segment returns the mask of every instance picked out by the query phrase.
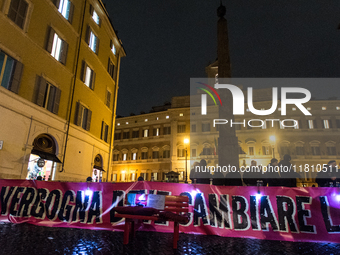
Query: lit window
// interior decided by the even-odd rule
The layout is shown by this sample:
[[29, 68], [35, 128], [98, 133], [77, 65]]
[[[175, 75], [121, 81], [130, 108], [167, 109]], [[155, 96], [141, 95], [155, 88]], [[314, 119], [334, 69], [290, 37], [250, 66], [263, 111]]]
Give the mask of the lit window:
[[154, 128], [153, 131], [153, 136], [159, 136], [159, 130], [161, 129], [157, 128]]
[[120, 123], [117, 123], [117, 126], [120, 126]]
[[296, 111], [296, 108], [294, 107], [293, 106], [292, 111]]
[[24, 0], [12, 0], [10, 6], [8, 14], [8, 17], [17, 25], [21, 28], [23, 29], [24, 27], [25, 20], [27, 15], [28, 3]]
[[[64, 18], [70, 22], [72, 21], [73, 8], [73, 4], [68, 0], [60, 0], [59, 5], [58, 7], [57, 5], [58, 10], [62, 15]], [[58, 2], [57, 0], [56, 3]]]
[[159, 120], [159, 117], [156, 117], [156, 120]]
[[115, 56], [116, 53], [116, 49], [114, 45], [113, 44], [111, 50]]
[[278, 108], [279, 111], [281, 111], [281, 108]]
[[125, 152], [123, 155], [123, 161], [126, 161], [127, 159], [127, 154]]
[[94, 89], [95, 77], [95, 72], [89, 67], [85, 61], [83, 61], [82, 64], [82, 72], [81, 76], [83, 83], [89, 87], [89, 88]]
[[183, 116], [183, 113], [180, 113], [179, 116]]
[[340, 107], [338, 106], [337, 105], [336, 110], [340, 110]]
[[326, 107], [322, 107], [322, 110], [326, 110]]
[[127, 126], [129, 123], [130, 122], [126, 122]]
[[251, 111], [247, 108], [246, 111], [247, 112]]
[[68, 49], [68, 45], [65, 41], [61, 39], [57, 33], [55, 32], [53, 28], [50, 28], [49, 39], [48, 37], [47, 47], [47, 51], [51, 53], [52, 57], [56, 58], [55, 59], [63, 64], [67, 63], [66, 62], [67, 53]]
[[89, 47], [90, 47], [92, 51], [96, 53], [97, 52], [96, 47], [97, 49], [98, 38], [94, 35], [92, 31], [91, 32], [90, 36]]
[[95, 12], [97, 11], [93, 11], [92, 17], [95, 22], [99, 25], [100, 19], [97, 13]]
[[99, 24], [100, 26], [100, 20], [99, 16], [96, 11], [95, 11], [93, 6], [91, 4], [90, 6], [90, 14], [92, 18], [98, 26]]
[[145, 119], [145, 122], [149, 121], [147, 120], [149, 119]]
[[143, 137], [148, 137], [148, 129], [145, 129], [143, 133]]
[[307, 110], [311, 110], [311, 107], [307, 107]]
[[136, 160], [137, 158], [137, 153], [132, 153], [132, 160]]
[[308, 127], [309, 129], [313, 129], [317, 128], [317, 125], [316, 120], [308, 120]]
[[169, 119], [169, 116], [166, 116], [166, 119]]
[[330, 125], [329, 120], [323, 120], [323, 128], [325, 129], [329, 129], [330, 127]]

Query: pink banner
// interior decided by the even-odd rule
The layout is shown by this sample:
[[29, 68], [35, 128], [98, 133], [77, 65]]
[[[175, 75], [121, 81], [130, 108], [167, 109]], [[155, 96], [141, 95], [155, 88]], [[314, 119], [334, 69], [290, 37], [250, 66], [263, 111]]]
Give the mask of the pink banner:
[[[9, 221], [15, 223], [26, 222], [37, 225], [53, 227], [68, 227], [123, 231], [124, 219], [115, 217], [114, 207], [126, 205], [127, 193], [135, 193], [137, 197], [142, 194], [185, 195], [189, 197], [190, 207], [190, 223], [180, 226], [180, 231], [186, 233], [276, 240], [295, 241], [330, 242], [340, 243], [340, 188], [304, 188], [260, 187], [231, 187], [197, 184], [186, 184], [151, 182], [119, 183], [80, 183], [52, 182], [17, 180], [0, 180], [0, 221]], [[165, 232], [173, 232], [173, 222], [143, 222], [141, 230]]]

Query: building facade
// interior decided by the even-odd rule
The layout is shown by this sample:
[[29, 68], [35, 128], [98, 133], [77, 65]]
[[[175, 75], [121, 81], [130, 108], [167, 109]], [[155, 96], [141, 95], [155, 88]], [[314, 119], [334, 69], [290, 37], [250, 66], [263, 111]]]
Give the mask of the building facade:
[[[186, 155], [186, 148], [188, 153], [187, 170], [188, 177], [193, 164], [203, 159], [206, 160], [208, 166], [216, 166], [218, 162], [218, 145], [219, 129], [217, 124], [214, 128], [211, 119], [219, 119], [218, 107], [212, 102], [208, 103], [209, 117], [201, 117], [201, 107], [189, 107], [190, 97], [173, 97], [171, 108], [158, 112], [121, 118], [117, 118], [113, 156], [113, 181], [135, 181], [140, 174], [147, 180], [166, 181], [165, 172], [174, 171], [180, 173], [180, 181], [185, 181]], [[258, 165], [267, 166], [272, 158], [283, 159], [284, 154], [289, 154], [292, 158], [291, 163], [296, 166], [296, 171], [302, 176], [298, 181], [299, 186], [313, 186], [316, 175], [329, 160], [340, 160], [340, 100], [332, 99], [329, 100], [312, 100], [303, 105], [313, 114], [307, 117], [296, 107], [287, 108], [287, 116], [291, 119], [295, 119], [297, 124], [294, 128], [294, 121], [284, 121], [280, 107], [272, 115], [266, 116], [262, 122], [257, 120], [260, 116], [254, 116], [248, 109], [242, 118], [235, 118], [235, 127], [239, 145], [239, 166], [249, 166], [254, 159]], [[271, 105], [271, 89], [261, 89], [256, 91], [254, 105], [255, 109], [269, 109]], [[190, 144], [183, 143], [185, 138], [190, 138]], [[265, 119], [278, 119], [282, 121], [265, 121]]]
[[112, 144], [113, 140], [111, 135], [114, 129], [116, 105], [121, 58], [125, 56], [125, 51], [113, 27], [102, 2], [97, 0], [0, 0], [0, 31], [2, 35], [0, 41], [0, 121], [7, 124], [0, 125], [0, 178], [35, 178], [40, 175], [47, 180], [85, 181], [86, 177], [93, 176], [97, 181], [101, 178], [105, 180], [110, 167]]

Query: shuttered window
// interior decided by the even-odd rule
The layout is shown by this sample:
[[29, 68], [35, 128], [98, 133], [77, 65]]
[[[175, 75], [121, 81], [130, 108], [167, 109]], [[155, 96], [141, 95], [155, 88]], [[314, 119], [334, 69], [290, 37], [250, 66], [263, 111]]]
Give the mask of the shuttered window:
[[68, 44], [62, 39], [60, 37], [51, 26], [50, 28], [47, 41], [46, 50], [58, 61], [65, 65], [66, 63], [68, 48]]
[[58, 114], [60, 99], [61, 94], [61, 90], [55, 86], [46, 81], [43, 77], [38, 77], [36, 92], [36, 99], [35, 103], [40, 106], [55, 114]]
[[108, 72], [111, 77], [111, 78], [115, 80], [116, 76], [115, 78], [116, 74], [116, 69], [114, 64], [112, 60], [110, 59], [112, 58], [108, 58]]
[[1, 51], [0, 52], [0, 82], [1, 86], [15, 93], [18, 93], [23, 69], [23, 64]]
[[94, 53], [98, 54], [99, 48], [99, 38], [95, 35], [90, 26], [88, 26], [86, 31], [85, 40], [88, 45]]
[[92, 111], [87, 108], [84, 106], [79, 102], [77, 102], [75, 120], [75, 124], [82, 127], [84, 129], [88, 131], [90, 130], [91, 121]]
[[105, 141], [106, 142], [108, 142], [108, 132], [109, 126], [103, 121], [102, 120], [101, 135], [101, 139]]
[[99, 16], [96, 11], [95, 11], [93, 6], [91, 4], [90, 7], [90, 14], [93, 20], [94, 20], [96, 24], [100, 26], [101, 24], [101, 20]]
[[110, 108], [111, 104], [111, 93], [108, 89], [106, 95], [106, 106]]
[[12, 0], [10, 6], [8, 14], [8, 17], [17, 25], [21, 28], [23, 29], [24, 27], [27, 14], [28, 4], [25, 0]]
[[96, 75], [94, 71], [90, 68], [84, 60], [82, 62], [81, 75], [81, 79], [84, 83], [86, 85], [93, 90], [94, 90], [95, 81]]
[[59, 12], [61, 13], [63, 17], [71, 23], [72, 23], [73, 17], [74, 6], [72, 2], [68, 0], [52, 0], [53, 4], [57, 7]]

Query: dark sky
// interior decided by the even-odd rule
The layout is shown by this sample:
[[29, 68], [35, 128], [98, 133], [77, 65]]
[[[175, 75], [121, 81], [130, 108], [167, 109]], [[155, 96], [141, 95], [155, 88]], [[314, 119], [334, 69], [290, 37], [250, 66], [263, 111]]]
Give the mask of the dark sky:
[[[216, 35], [217, 19], [216, 10], [219, 5], [219, 0], [173, 0], [161, 1], [151, 0], [147, 1], [127, 0], [123, 1], [103, 0], [109, 13], [110, 17], [127, 53], [127, 57], [122, 59], [118, 98], [117, 115], [128, 116], [132, 113], [138, 114], [142, 111], [148, 112], [152, 106], [161, 105], [166, 101], [170, 101], [173, 96], [189, 95], [190, 78], [206, 77], [205, 67], [216, 59], [217, 53], [216, 48], [217, 44]], [[340, 71], [340, 31], [336, 28], [340, 22], [340, 0], [287, 0], [283, 1], [265, 0], [250, 1], [246, 0], [224, 0], [227, 10], [226, 16], [228, 23], [231, 61], [233, 77], [339, 77]]]

